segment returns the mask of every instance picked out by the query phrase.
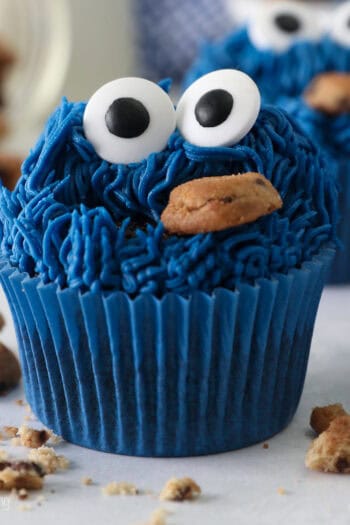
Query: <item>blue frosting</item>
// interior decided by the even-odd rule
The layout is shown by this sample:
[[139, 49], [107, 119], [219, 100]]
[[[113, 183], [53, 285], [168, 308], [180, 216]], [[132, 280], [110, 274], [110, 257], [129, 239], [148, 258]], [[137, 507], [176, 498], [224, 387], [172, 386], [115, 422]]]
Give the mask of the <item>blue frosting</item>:
[[255, 80], [259, 87], [264, 101], [268, 103], [280, 102], [282, 97], [296, 97], [301, 95], [308, 84], [317, 74], [327, 71], [350, 71], [350, 51], [334, 42], [327, 36], [318, 42], [298, 42], [294, 44], [286, 51], [282, 53], [278, 53], [272, 50], [259, 50], [252, 44], [246, 27], [226, 37], [223, 41], [205, 45], [197, 59], [187, 74], [185, 81], [185, 86], [189, 85], [196, 79], [211, 71], [223, 68], [236, 68], [245, 72]]
[[[32, 276], [38, 274], [44, 283], [53, 282], [82, 290], [122, 290], [132, 295], [141, 292], [149, 292], [159, 295], [173, 291], [185, 295], [197, 289], [209, 292], [219, 286], [233, 289], [241, 283], [249, 282], [297, 267], [318, 252], [321, 246], [335, 239], [337, 217], [336, 192], [334, 181], [325, 168], [324, 162], [310, 142], [284, 111], [269, 107], [263, 108], [253, 129], [240, 143], [232, 147], [201, 148], [184, 141], [177, 131], [173, 133], [164, 151], [150, 156], [140, 163], [127, 165], [110, 164], [100, 159], [84, 136], [82, 124], [85, 103], [71, 103], [64, 99], [49, 120], [41, 137], [24, 164], [22, 176], [13, 192], [0, 186], [0, 232], [2, 252], [13, 265]], [[269, 178], [285, 201], [282, 209], [253, 223], [221, 232], [188, 236], [167, 235], [159, 218], [168, 200], [170, 191], [179, 184], [194, 178], [257, 171]]]
[[284, 101], [284, 107], [299, 123], [303, 130], [309, 135], [325, 154], [328, 154], [331, 158], [336, 159], [337, 162], [341, 160], [350, 160], [350, 114], [346, 113], [338, 116], [331, 116], [316, 110], [310, 107], [301, 99], [294, 100], [290, 99]]

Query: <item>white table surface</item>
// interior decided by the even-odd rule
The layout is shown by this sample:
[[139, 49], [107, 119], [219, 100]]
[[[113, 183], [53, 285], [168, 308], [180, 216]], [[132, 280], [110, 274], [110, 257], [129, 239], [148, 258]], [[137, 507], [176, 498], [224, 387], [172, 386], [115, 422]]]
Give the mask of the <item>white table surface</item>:
[[[46, 524], [69, 524], [145, 525], [153, 510], [162, 507], [171, 511], [167, 520], [167, 525], [221, 525], [328, 524], [350, 524], [350, 476], [309, 472], [304, 466], [304, 456], [311, 440], [308, 422], [312, 406], [340, 402], [350, 409], [350, 287], [325, 289], [316, 326], [305, 389], [297, 414], [289, 428], [269, 441], [269, 449], [263, 449], [261, 444], [242, 450], [210, 457], [171, 459], [143, 459], [117, 456], [93, 451], [63, 443], [56, 450], [68, 457], [73, 463], [68, 471], [48, 476], [43, 493], [47, 499], [38, 507], [35, 495], [25, 502], [32, 505], [32, 510], [20, 511], [17, 499], [6, 499], [6, 493], [0, 493], [0, 523], [15, 525], [25, 523]], [[199, 501], [188, 503], [159, 503], [156, 494], [168, 479], [174, 476], [191, 476], [201, 485], [203, 494]], [[26, 413], [24, 408], [16, 405], [15, 400], [24, 396], [19, 388], [9, 395], [0, 399], [0, 425], [21, 425]], [[155, 495], [123, 496], [103, 496], [100, 488], [112, 480], [129, 482], [146, 491], [154, 491]], [[2, 340], [14, 348], [16, 343], [9, 325], [2, 335]], [[83, 486], [80, 479], [85, 476], [92, 477], [95, 482], [93, 486]], [[27, 451], [21, 448], [11, 448], [7, 445], [8, 450], [23, 457]], [[286, 489], [284, 495], [279, 494], [278, 488]], [[41, 424], [30, 421], [32, 426]], [[1, 308], [4, 300], [0, 298]]]

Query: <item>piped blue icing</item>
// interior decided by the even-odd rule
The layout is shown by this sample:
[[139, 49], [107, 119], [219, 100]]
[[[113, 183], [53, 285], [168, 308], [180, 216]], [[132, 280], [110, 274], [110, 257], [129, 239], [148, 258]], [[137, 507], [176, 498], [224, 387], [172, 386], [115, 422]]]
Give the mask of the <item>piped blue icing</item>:
[[[184, 141], [177, 131], [172, 134], [164, 152], [152, 154], [142, 162], [128, 165], [109, 164], [99, 158], [83, 134], [82, 121], [85, 103], [69, 103], [65, 98], [50, 118], [37, 144], [24, 163], [22, 176], [13, 192], [0, 187], [1, 250], [14, 266], [31, 275], [39, 275], [44, 283], [52, 282], [82, 290], [122, 290], [132, 295], [142, 292], [150, 292], [159, 295], [172, 291], [185, 295], [198, 289], [208, 292], [219, 286], [233, 289], [242, 282], [249, 282], [297, 267], [318, 252], [321, 246], [336, 239], [337, 204], [335, 183], [313, 145], [283, 111], [270, 107], [263, 108], [253, 129], [240, 143], [232, 147], [201, 148]], [[167, 235], [159, 218], [168, 201], [170, 191], [177, 185], [194, 178], [257, 171], [265, 175], [281, 194], [284, 204], [282, 209], [253, 223], [221, 232], [186, 236]]]
[[190, 69], [185, 79], [184, 85], [187, 86], [191, 84], [198, 78], [214, 70], [225, 68], [234, 68], [242, 70], [255, 80], [259, 87], [263, 100], [267, 103], [280, 103], [282, 97], [297, 97], [301, 95], [308, 84], [317, 74], [327, 71], [350, 71], [350, 51], [333, 41], [327, 36], [318, 42], [303, 41], [294, 43], [287, 51], [281, 53], [271, 50], [260, 50], [253, 45], [249, 37], [247, 28], [243, 28], [231, 34], [221, 41], [204, 45], [197, 59]]
[[292, 98], [284, 101], [285, 108], [299, 123], [302, 128], [314, 141], [320, 147], [323, 152], [338, 161], [341, 159], [348, 159], [350, 162], [350, 114], [345, 113], [337, 116], [331, 116], [316, 110], [307, 105], [302, 99], [293, 100]]

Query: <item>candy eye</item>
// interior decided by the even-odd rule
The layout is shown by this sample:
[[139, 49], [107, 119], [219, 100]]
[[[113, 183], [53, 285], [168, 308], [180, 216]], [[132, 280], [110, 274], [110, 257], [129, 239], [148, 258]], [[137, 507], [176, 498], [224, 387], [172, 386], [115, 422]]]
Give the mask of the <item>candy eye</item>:
[[343, 46], [350, 47], [350, 2], [345, 2], [336, 9], [330, 23], [330, 37], [336, 42]]
[[86, 138], [90, 141], [101, 158], [112, 163], [120, 163], [124, 164], [141, 161], [150, 155], [164, 149], [170, 136], [175, 129], [176, 121], [175, 110], [169, 97], [163, 89], [155, 83], [139, 78], [121, 78], [105, 84], [91, 97], [84, 112], [83, 125]]
[[260, 110], [260, 94], [256, 85], [250, 77], [240, 71], [227, 69], [225, 70], [217, 70], [202, 77], [193, 83], [183, 94], [177, 107], [177, 126], [185, 139], [195, 145], [205, 147], [231, 146], [235, 144], [248, 134], [255, 123]]
[[250, 21], [248, 29], [250, 39], [255, 46], [260, 49], [268, 49], [280, 52], [287, 50], [295, 41], [306, 40], [312, 41], [320, 39], [322, 32], [321, 25], [315, 17], [315, 10], [309, 6], [302, 5], [300, 2], [287, 1], [278, 3], [271, 5], [262, 5], [256, 10], [256, 14]]

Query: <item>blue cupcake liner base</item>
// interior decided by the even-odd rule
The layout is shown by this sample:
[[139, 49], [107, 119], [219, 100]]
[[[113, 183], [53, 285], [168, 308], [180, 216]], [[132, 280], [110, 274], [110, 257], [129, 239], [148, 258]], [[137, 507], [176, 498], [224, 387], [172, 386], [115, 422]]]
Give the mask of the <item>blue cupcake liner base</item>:
[[338, 226], [338, 235], [342, 245], [342, 249], [337, 250], [329, 275], [328, 284], [337, 285], [346, 284], [350, 284], [350, 161], [347, 159], [340, 160], [338, 159], [336, 164], [338, 173], [339, 193], [339, 200], [340, 222]]
[[137, 456], [185, 456], [211, 454], [236, 449], [264, 440], [282, 430], [291, 420], [297, 407], [303, 387], [316, 312], [333, 251], [327, 249], [302, 267], [270, 280], [262, 280], [253, 285], [242, 285], [235, 291], [217, 289], [211, 296], [197, 291], [188, 299], [171, 293], [160, 299], [145, 294], [133, 299], [121, 292], [107, 293], [90, 292], [83, 294], [71, 289], [60, 290], [55, 284], [43, 285], [40, 280], [20, 273], [2, 260], [0, 268], [0, 278], [13, 313], [19, 346], [27, 398], [34, 412], [43, 423], [70, 442], [104, 451]]

